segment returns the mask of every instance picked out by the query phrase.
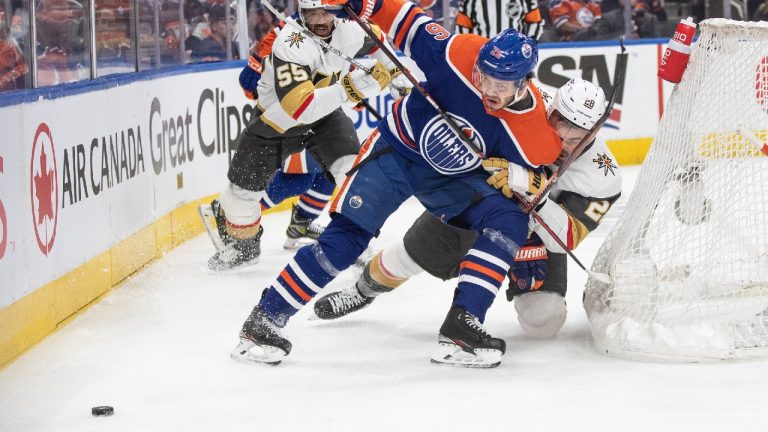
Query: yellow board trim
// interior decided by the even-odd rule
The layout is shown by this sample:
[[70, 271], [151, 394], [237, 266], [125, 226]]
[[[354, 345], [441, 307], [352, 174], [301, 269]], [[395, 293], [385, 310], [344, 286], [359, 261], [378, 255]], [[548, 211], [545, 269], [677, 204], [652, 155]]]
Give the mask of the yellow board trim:
[[[174, 210], [115, 245], [109, 250], [93, 258], [59, 278], [39, 288], [12, 304], [0, 310], [0, 368], [6, 366], [19, 356], [92, 305], [96, 303], [113, 288], [148, 264], [187, 240], [201, 233], [204, 229], [197, 210], [200, 204], [210, 202], [216, 194], [187, 204]], [[292, 198], [264, 212], [266, 214], [287, 210], [296, 203], [297, 198]]]
[[613, 154], [620, 166], [635, 165], [643, 164], [642, 163], [652, 144], [654, 138], [639, 138], [635, 139], [606, 140], [607, 145]]

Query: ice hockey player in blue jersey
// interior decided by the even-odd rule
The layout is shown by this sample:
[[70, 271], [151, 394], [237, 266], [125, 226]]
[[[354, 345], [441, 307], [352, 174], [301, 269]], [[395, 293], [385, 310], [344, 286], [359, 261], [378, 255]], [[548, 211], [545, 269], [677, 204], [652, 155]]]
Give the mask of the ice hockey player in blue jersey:
[[[477, 233], [444, 224], [425, 211], [406, 232], [403, 239], [388, 246], [373, 257], [351, 287], [316, 298], [314, 310], [319, 319], [336, 319], [367, 307], [381, 294], [397, 291], [410, 278], [424, 271], [445, 281], [458, 277], [461, 261], [477, 239]], [[569, 249], [575, 249], [588, 234], [596, 229], [621, 193], [621, 170], [603, 139], [598, 136], [579, 153], [545, 198], [537, 205], [537, 213]], [[519, 323], [527, 338], [552, 338], [560, 329], [566, 320], [567, 263], [566, 254], [542, 225], [532, 217], [530, 222], [531, 238], [519, 252], [509, 272], [507, 299], [513, 301]], [[563, 150], [551, 169], [555, 170], [597, 123], [606, 110], [606, 104], [602, 88], [580, 78], [574, 78], [556, 92], [548, 109], [550, 123], [563, 140]]]
[[[506, 348], [502, 339], [492, 337], [483, 327], [486, 312], [493, 301], [518, 250], [525, 243], [528, 232], [528, 214], [488, 183], [483, 159], [450, 130], [445, 121], [419, 92], [413, 92], [396, 102], [392, 111], [364, 143], [355, 162], [355, 172], [348, 176], [331, 204], [332, 220], [315, 245], [302, 247], [267, 289], [241, 328], [239, 345], [230, 354], [238, 360], [276, 364], [291, 351], [291, 344], [280, 332], [289, 319], [337, 275], [353, 263], [388, 218], [409, 196], [414, 196], [440, 220], [481, 234], [462, 262], [453, 303], [438, 333], [438, 350], [432, 361], [471, 367], [497, 367]], [[371, 2], [350, 1], [354, 10], [369, 12], [371, 21], [380, 26], [403, 52], [413, 59], [426, 76], [425, 89], [459, 126], [467, 137], [487, 156], [501, 158], [531, 170], [517, 182], [526, 184], [530, 193], [537, 194], [547, 182], [542, 167], [553, 163], [561, 151], [561, 140], [548, 125], [545, 106], [538, 90], [529, 81], [538, 58], [536, 42], [514, 30], [506, 30], [490, 40], [476, 35], [453, 35], [421, 12], [419, 8], [405, 0], [379, 0]]]

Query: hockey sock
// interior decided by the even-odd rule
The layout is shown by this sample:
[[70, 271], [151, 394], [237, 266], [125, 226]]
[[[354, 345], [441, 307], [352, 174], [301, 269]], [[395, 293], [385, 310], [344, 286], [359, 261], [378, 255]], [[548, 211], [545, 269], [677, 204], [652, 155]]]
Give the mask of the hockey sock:
[[460, 264], [459, 279], [458, 287], [452, 304], [460, 306], [483, 322], [487, 311], [493, 302], [503, 281], [509, 269], [509, 263], [513, 258], [508, 251], [497, 245], [487, 235], [481, 235]]
[[260, 202], [265, 209], [271, 208], [279, 204], [285, 199], [296, 196], [305, 192], [311, 187], [315, 174], [287, 174], [281, 170], [276, 173], [267, 186], [265, 195]]
[[297, 208], [298, 215], [309, 220], [314, 220], [320, 215], [331, 197], [335, 188], [335, 184], [326, 178], [324, 174], [319, 173], [314, 176], [311, 188], [299, 196]]
[[268, 317], [279, 326], [284, 326], [290, 317], [306, 304], [339, 273], [354, 263], [356, 259], [365, 249], [372, 235], [341, 215], [334, 215], [333, 219], [316, 244], [306, 246], [300, 249], [294, 257], [273, 282], [259, 304], [262, 310], [266, 312]]

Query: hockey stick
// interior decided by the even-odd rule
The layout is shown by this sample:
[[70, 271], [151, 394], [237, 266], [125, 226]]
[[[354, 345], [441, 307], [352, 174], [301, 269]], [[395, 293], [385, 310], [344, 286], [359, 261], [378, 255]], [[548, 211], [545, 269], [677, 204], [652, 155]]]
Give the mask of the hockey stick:
[[625, 55], [626, 49], [624, 45], [624, 38], [622, 35], [619, 39], [621, 52], [620, 53], [620, 64], [616, 76], [616, 83], [613, 93], [604, 113], [591, 129], [588, 134], [584, 136], [571, 153], [565, 159], [554, 173], [549, 179], [547, 184], [541, 192], [535, 196], [525, 207], [528, 213], [535, 208], [541, 199], [546, 196], [562, 175], [576, 158], [593, 139], [608, 119], [613, 109], [617, 95], [620, 93], [623, 84], [627, 61], [626, 60], [627, 56]]
[[361, 102], [361, 103], [365, 108], [365, 109], [369, 112], [379, 121], [383, 120], [383, 116], [365, 99], [364, 98]]
[[[584, 264], [578, 259], [572, 251], [555, 232], [551, 228], [535, 210], [531, 210], [529, 214], [543, 227], [552, 238], [571, 258], [580, 268], [590, 276], [603, 283], [610, 284], [614, 281], [612, 279], [607, 273], [594, 272], [586, 268]], [[515, 196], [523, 203], [527, 200], [518, 192], [514, 192]]]
[[[482, 159], [487, 159], [484, 153], [461, 132], [455, 123], [399, 60], [394, 53], [390, 52], [384, 44], [379, 40], [368, 26], [354, 11], [346, 2], [343, 7], [347, 14], [371, 37], [375, 40], [379, 47], [395, 65], [399, 67], [405, 76], [443, 118], [457, 137], [461, 140]], [[524, 207], [524, 212], [530, 214], [539, 222], [558, 244], [587, 274], [604, 283], [611, 284], [612, 280], [607, 274], [592, 272], [586, 268], [567, 246], [535, 211], [533, 205]], [[609, 106], [604, 114], [571, 154], [566, 160], [569, 166], [577, 149], [579, 153], [594, 137], [599, 129], [605, 122], [612, 107], [621, 84], [626, 66], [625, 56], [621, 56], [622, 63], [618, 73], [620, 80], [615, 88]], [[621, 54], [625, 51], [623, 37], [620, 38]], [[557, 171], [561, 176], [567, 167]], [[537, 202], [541, 199], [542, 194], [536, 196]], [[525, 205], [526, 200], [522, 199], [520, 205]], [[544, 189], [552, 189], [549, 185]]]

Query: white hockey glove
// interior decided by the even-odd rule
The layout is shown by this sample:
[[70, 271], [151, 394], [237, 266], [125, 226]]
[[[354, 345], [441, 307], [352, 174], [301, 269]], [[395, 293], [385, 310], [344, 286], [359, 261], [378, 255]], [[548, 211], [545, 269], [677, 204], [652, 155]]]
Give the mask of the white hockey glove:
[[341, 83], [347, 95], [349, 101], [357, 103], [380, 94], [383, 89], [388, 85], [391, 79], [389, 72], [382, 63], [377, 61], [375, 65], [371, 68], [371, 73], [369, 74], [361, 69], [356, 69], [342, 77]]
[[389, 86], [389, 90], [392, 97], [396, 100], [410, 93], [411, 89], [413, 88], [413, 84], [402, 72], [399, 68], [395, 67], [389, 71], [392, 78]]
[[487, 180], [488, 184], [501, 191], [505, 197], [510, 198], [514, 196], [513, 192], [517, 192], [521, 194], [525, 197], [531, 197], [537, 195], [543, 190], [547, 183], [548, 179], [546, 173], [534, 171], [524, 167], [515, 164], [511, 164], [503, 158], [488, 158], [482, 162], [483, 168], [491, 174]]

